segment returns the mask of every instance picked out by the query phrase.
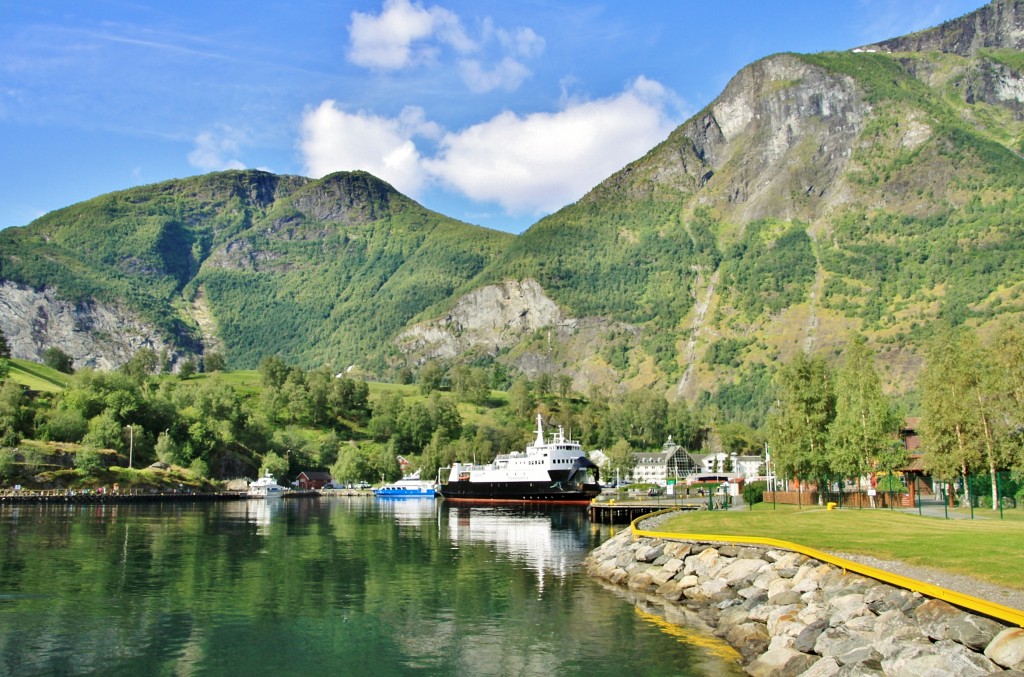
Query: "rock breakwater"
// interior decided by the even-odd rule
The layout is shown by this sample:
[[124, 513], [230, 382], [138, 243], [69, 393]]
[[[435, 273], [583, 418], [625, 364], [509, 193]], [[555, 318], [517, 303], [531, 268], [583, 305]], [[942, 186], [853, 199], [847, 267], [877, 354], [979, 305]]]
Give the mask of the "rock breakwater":
[[586, 558], [585, 565], [589, 574], [667, 607], [685, 610], [740, 652], [744, 670], [754, 677], [884, 675], [912, 676], [949, 675], [1024, 674], [1024, 630], [961, 609], [950, 604], [847, 571], [796, 552], [764, 547], [643, 537], [635, 539], [629, 529], [609, 539]]

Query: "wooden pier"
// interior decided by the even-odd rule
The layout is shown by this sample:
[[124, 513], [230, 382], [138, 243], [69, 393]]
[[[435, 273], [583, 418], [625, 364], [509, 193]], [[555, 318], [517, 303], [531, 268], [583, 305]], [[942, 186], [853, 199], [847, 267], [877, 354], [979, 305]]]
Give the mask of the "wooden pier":
[[607, 502], [592, 502], [588, 507], [588, 514], [591, 522], [607, 524], [628, 524], [639, 517], [666, 509], [685, 510], [692, 510], [707, 509], [702, 505], [649, 501], [609, 501]]

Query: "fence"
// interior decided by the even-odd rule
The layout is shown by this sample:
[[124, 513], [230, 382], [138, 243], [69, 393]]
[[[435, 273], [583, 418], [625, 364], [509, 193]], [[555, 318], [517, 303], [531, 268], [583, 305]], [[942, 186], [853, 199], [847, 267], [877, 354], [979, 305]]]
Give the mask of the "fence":
[[804, 506], [820, 506], [831, 502], [840, 507], [862, 509], [880, 508], [908, 510], [917, 509], [922, 514], [927, 506], [930, 515], [941, 509], [948, 518], [950, 509], [959, 514], [967, 510], [973, 519], [975, 510], [987, 509], [989, 515], [997, 511], [1001, 518], [1005, 516], [1003, 511], [1015, 509], [1024, 502], [1024, 475], [1007, 471], [997, 472], [994, 479], [990, 474], [970, 474], [966, 478], [942, 479], [915, 473], [899, 478], [898, 482], [890, 480], [887, 487], [881, 489], [858, 486], [842, 479], [830, 478], [822, 484], [822, 490], [815, 481], [807, 479], [789, 482], [799, 488], [784, 490], [765, 490], [762, 500], [768, 503]]

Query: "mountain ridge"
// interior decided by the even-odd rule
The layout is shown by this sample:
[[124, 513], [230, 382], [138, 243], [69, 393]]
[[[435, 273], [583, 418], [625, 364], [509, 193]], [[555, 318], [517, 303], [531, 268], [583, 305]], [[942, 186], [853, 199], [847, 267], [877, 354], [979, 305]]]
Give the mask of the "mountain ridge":
[[[1024, 237], [1024, 159], [1024, 3], [998, 0], [977, 11], [923, 32], [843, 52], [771, 55], [742, 68], [715, 99], [643, 156], [607, 178], [581, 198], [514, 236], [455, 221], [426, 209], [365, 172], [343, 172], [315, 180], [249, 171], [205, 175], [104, 196], [46, 216], [17, 233], [0, 234], [0, 305], [12, 285], [82, 303], [135, 309], [169, 350], [180, 358], [217, 347], [236, 365], [251, 366], [268, 353], [305, 365], [357, 366], [384, 379], [429, 360], [501, 365], [529, 376], [567, 374], [576, 390], [653, 388], [669, 396], [703, 401], [754, 423], [764, 414], [773, 369], [799, 349], [839, 355], [852, 332], [867, 334], [891, 392], [912, 396], [922, 345], [936, 319], [990, 328], [1024, 314]], [[29, 332], [30, 307], [0, 319], [16, 356], [38, 355], [49, 341], [46, 331]], [[105, 227], [99, 242], [86, 224]]]

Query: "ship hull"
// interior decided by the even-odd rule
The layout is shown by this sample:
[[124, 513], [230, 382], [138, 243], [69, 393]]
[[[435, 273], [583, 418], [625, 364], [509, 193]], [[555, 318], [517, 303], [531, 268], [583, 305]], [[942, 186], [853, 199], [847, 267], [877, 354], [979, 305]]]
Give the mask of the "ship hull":
[[441, 484], [439, 494], [448, 501], [483, 502], [571, 504], [586, 505], [602, 491], [598, 484], [585, 484], [576, 489], [553, 488], [551, 482], [475, 482], [463, 480]]

